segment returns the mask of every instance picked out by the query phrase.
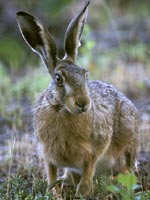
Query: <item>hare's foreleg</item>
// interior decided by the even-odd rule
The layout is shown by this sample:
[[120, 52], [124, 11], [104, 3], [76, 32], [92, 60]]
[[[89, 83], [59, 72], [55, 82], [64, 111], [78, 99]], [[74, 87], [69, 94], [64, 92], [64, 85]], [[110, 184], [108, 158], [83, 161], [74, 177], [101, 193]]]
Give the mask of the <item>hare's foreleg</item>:
[[47, 175], [48, 185], [47, 190], [49, 190], [47, 191], [52, 190], [54, 195], [59, 194], [60, 194], [61, 190], [58, 184], [56, 184], [57, 180], [57, 167], [52, 164], [53, 163], [46, 163], [48, 162], [45, 163], [46, 167]]
[[83, 172], [81, 178], [81, 179], [77, 187], [76, 193], [76, 197], [81, 197], [79, 196], [87, 197], [92, 193], [93, 187], [93, 178], [95, 170], [95, 164], [91, 158], [91, 161], [87, 161], [84, 166], [83, 168]]
[[46, 162], [45, 161], [45, 165], [47, 174], [48, 185], [50, 185], [56, 182], [57, 178], [57, 170], [56, 165], [55, 167], [52, 163]]

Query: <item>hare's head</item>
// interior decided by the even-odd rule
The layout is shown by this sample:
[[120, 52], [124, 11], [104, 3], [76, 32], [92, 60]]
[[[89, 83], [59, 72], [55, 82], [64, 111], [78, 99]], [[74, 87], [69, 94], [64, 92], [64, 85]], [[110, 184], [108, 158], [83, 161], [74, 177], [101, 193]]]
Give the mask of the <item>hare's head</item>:
[[17, 19], [20, 30], [23, 37], [32, 50], [40, 56], [48, 70], [52, 78], [51, 91], [51, 100], [56, 106], [57, 104], [61, 107], [74, 114], [79, 113], [85, 112], [89, 110], [91, 106], [91, 101], [88, 94], [88, 90], [86, 84], [87, 70], [79, 67], [75, 63], [78, 51], [78, 47], [80, 46], [80, 41], [87, 15], [87, 11], [89, 3], [88, 0], [85, 6], [77, 16], [73, 18], [68, 27], [65, 36], [64, 47], [65, 51], [65, 55], [63, 59], [59, 59], [57, 55], [57, 48], [55, 43], [51, 35], [45, 27], [43, 27], [41, 23], [35, 18], [31, 15], [27, 13], [21, 11], [17, 13]]

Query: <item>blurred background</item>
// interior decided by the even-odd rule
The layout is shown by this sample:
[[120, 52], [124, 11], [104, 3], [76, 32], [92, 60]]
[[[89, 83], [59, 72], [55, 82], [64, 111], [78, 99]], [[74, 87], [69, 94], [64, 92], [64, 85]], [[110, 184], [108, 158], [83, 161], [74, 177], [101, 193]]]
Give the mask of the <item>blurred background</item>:
[[[37, 55], [34, 54], [24, 42], [17, 26], [15, 13], [20, 10], [28, 12], [35, 16], [47, 27], [54, 37], [57, 43], [59, 50], [59, 56], [63, 58], [63, 41], [65, 32], [68, 24], [72, 18], [78, 13], [86, 1], [83, 0], [7, 0], [7, 1], [1, 0], [0, 3], [0, 177], [6, 177], [11, 172], [25, 171], [29, 172], [32, 168], [36, 166], [35, 162], [36, 148], [37, 144], [33, 134], [32, 115], [35, 102], [38, 94], [48, 86], [50, 78]], [[141, 119], [140, 132], [140, 139], [141, 145], [140, 149], [139, 166], [144, 162], [149, 166], [150, 160], [149, 152], [150, 152], [150, 56], [150, 0], [125, 0], [91, 0], [87, 22], [84, 31], [82, 39], [82, 46], [79, 51], [78, 64], [90, 70], [91, 79], [101, 79], [114, 85], [127, 95], [135, 104], [139, 111]]]

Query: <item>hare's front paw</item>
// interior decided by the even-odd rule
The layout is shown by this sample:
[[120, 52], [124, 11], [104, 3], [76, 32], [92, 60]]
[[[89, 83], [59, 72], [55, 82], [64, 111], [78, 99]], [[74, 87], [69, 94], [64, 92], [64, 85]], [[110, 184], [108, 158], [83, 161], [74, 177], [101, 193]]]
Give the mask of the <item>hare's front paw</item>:
[[92, 181], [90, 181], [86, 183], [79, 183], [79, 186], [78, 184], [76, 192], [75, 196], [78, 197], [90, 197], [92, 193], [93, 184]]

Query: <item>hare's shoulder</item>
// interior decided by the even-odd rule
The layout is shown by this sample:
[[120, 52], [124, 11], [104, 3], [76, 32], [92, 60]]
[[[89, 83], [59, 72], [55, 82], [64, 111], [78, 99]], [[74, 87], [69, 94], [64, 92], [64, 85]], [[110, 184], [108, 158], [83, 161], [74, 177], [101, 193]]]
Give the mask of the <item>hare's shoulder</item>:
[[118, 112], [122, 112], [125, 116], [129, 114], [130, 113], [135, 113], [133, 114], [137, 116], [138, 114], [138, 112], [135, 106], [131, 101], [130, 99], [129, 99], [120, 91], [114, 86], [108, 83], [101, 81], [90, 81], [86, 84], [88, 85], [90, 98], [91, 98], [95, 107], [99, 109], [102, 107], [106, 108], [107, 109], [112, 113], [116, 112], [116, 109]]
[[129, 104], [132, 104], [130, 100], [120, 91], [114, 86], [108, 83], [101, 81], [97, 81], [98, 80], [94, 81], [88, 81], [87, 85], [88, 85], [90, 95], [91, 99], [96, 100], [94, 99], [99, 99], [97, 100], [104, 102], [102, 103], [106, 102], [107, 104], [107, 102], [111, 104], [111, 105], [114, 104], [119, 101], [125, 102]]
[[94, 81], [88, 81], [88, 87], [90, 91], [90, 92], [92, 95], [96, 94], [104, 98], [105, 97], [107, 98], [111, 96], [112, 97], [118, 97], [119, 95], [123, 97], [124, 95], [112, 85], [108, 83], [101, 81], [96, 80]]
[[120, 92], [112, 85], [102, 81], [88, 81], [87, 86], [88, 84], [89, 93], [91, 100], [92, 98], [93, 103], [101, 105], [99, 104], [101, 104], [105, 105], [109, 107], [113, 107], [114, 109], [117, 100], [124, 99], [125, 99], [125, 96]]

